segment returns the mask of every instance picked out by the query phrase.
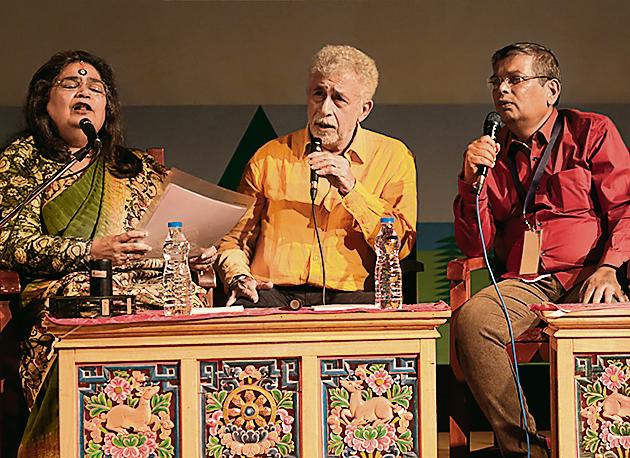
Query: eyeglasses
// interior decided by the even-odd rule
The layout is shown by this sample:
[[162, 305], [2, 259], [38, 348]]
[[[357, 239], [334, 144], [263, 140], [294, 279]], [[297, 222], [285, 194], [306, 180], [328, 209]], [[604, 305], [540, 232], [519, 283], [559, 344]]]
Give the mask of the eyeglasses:
[[107, 92], [107, 87], [103, 81], [91, 78], [84, 80], [78, 77], [67, 77], [60, 80], [55, 81], [54, 85], [66, 90], [75, 90], [81, 87], [84, 81], [89, 91], [95, 95], [104, 96]]
[[487, 84], [490, 89], [494, 90], [499, 88], [504, 81], [510, 88], [517, 85], [529, 80], [538, 79], [555, 79], [549, 76], [543, 75], [528, 76], [516, 75], [511, 75], [501, 78], [497, 76], [492, 76], [487, 80]]

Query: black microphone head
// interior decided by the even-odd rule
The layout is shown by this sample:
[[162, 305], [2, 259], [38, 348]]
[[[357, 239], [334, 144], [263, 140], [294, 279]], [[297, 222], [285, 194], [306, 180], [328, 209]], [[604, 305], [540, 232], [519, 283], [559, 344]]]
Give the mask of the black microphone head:
[[491, 137], [496, 142], [498, 132], [502, 125], [502, 121], [500, 115], [495, 112], [490, 112], [486, 117], [484, 122], [483, 129], [483, 134]]
[[[315, 170], [311, 169], [310, 172], [310, 194], [312, 202], [314, 202], [316, 197], [317, 193], [318, 182], [319, 176]], [[322, 143], [321, 139], [316, 137], [311, 137], [310, 149], [309, 154], [315, 152], [319, 152], [323, 151], [322, 147]]]
[[101, 149], [102, 144], [100, 139], [99, 139], [95, 128], [91, 121], [87, 118], [82, 118], [79, 122], [79, 126], [83, 132], [86, 136], [88, 141], [87, 143], [87, 147], [96, 149], [97, 151]]
[[311, 152], [321, 152], [322, 150], [322, 143], [321, 139], [317, 137], [313, 137], [311, 140]]
[[96, 137], [97, 136], [95, 128], [91, 121], [87, 118], [84, 118], [79, 121], [79, 126], [88, 139], [88, 144], [92, 144]]

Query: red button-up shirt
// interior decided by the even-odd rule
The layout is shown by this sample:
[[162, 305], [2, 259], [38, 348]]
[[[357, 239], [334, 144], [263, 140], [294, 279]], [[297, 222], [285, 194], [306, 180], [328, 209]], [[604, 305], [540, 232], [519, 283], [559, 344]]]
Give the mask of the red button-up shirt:
[[[574, 110], [561, 110], [563, 117], [563, 129], [544, 172], [527, 215], [528, 221], [542, 231], [540, 274], [553, 273], [566, 289], [589, 276], [600, 264], [619, 266], [630, 258], [630, 153], [614, 124], [606, 116]], [[501, 148], [494, 168], [489, 171], [485, 186], [480, 195], [480, 211], [485, 240], [488, 248], [494, 246], [496, 255], [506, 266], [506, 276], [517, 276], [520, 267], [524, 232], [527, 228], [522, 215], [523, 207], [508, 162], [512, 159], [524, 190], [528, 190], [537, 165], [548, 142], [558, 112], [554, 110], [552, 115], [532, 138], [531, 144], [526, 145], [518, 141], [506, 127], [501, 130], [498, 137]], [[465, 256], [482, 256], [482, 251], [475, 211], [475, 189], [460, 178], [458, 186], [459, 192], [454, 204], [456, 242]]]

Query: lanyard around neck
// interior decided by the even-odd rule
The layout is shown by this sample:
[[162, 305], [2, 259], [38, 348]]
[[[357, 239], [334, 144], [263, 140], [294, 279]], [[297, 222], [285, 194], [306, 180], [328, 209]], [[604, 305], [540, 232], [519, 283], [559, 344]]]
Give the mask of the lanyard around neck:
[[543, 173], [549, 161], [553, 149], [559, 137], [562, 127], [563, 122], [561, 113], [559, 112], [553, 127], [552, 134], [549, 141], [544, 150], [536, 169], [527, 193], [523, 197], [524, 189], [520, 181], [514, 160], [508, 157], [508, 163], [511, 174], [519, 194], [519, 198], [523, 206], [523, 217], [528, 226], [532, 229], [526, 217], [527, 210], [533, 200], [535, 191], [539, 184]]

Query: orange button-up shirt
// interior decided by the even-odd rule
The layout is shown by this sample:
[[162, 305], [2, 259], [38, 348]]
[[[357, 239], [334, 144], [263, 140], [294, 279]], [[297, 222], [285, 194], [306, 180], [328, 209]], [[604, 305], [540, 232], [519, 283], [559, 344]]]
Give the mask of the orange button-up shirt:
[[[323, 283], [321, 260], [312, 218], [309, 190], [310, 172], [306, 155], [309, 140], [307, 130], [303, 129], [272, 141], [259, 149], [247, 165], [239, 189], [242, 193], [253, 196], [256, 200], [241, 220], [219, 243], [217, 265], [226, 285], [235, 275], [248, 274], [259, 280], [271, 281], [277, 285], [309, 285], [321, 287]], [[339, 290], [354, 291], [373, 289], [373, 272], [375, 263], [374, 240], [380, 228], [380, 217], [386, 215], [395, 216], [395, 229], [401, 240], [401, 258], [410, 252], [415, 242], [417, 206], [415, 159], [403, 142], [358, 127], [355, 137], [343, 155], [349, 161], [356, 180], [355, 187], [344, 197], [324, 178], [320, 177], [316, 202], [316, 218], [323, 249], [326, 272], [326, 287]]]

